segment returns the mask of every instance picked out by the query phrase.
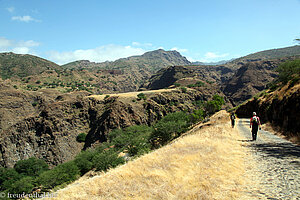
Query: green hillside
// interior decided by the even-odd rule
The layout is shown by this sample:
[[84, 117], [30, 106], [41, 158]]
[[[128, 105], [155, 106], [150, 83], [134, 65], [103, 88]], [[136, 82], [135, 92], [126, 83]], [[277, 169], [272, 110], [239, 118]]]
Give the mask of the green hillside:
[[282, 48], [267, 50], [258, 52], [236, 59], [233, 61], [232, 62], [252, 61], [257, 60], [263, 60], [280, 58], [284, 57], [295, 56], [300, 55], [300, 45], [296, 45], [290, 47]]
[[4, 53], [0, 53], [0, 74], [2, 78], [2, 79], [6, 79], [10, 78], [14, 76], [20, 77], [24, 77], [32, 75], [36, 75], [41, 73], [47, 70], [61, 70], [60, 66], [54, 63], [44, 59], [35, 56], [24, 54]]

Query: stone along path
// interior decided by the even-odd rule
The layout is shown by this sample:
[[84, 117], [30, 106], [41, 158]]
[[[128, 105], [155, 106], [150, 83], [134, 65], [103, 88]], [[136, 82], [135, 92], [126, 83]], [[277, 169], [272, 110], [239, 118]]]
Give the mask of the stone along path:
[[258, 133], [258, 137], [256, 141], [252, 141], [252, 138], [249, 126], [250, 120], [248, 119], [238, 119], [237, 127], [241, 135], [244, 139], [241, 140], [249, 150], [249, 158], [252, 157], [253, 161], [247, 170], [247, 175], [256, 183], [247, 186], [245, 195], [252, 199], [267, 199], [278, 200], [276, 199], [300, 200], [300, 147], [269, 132], [261, 130]]

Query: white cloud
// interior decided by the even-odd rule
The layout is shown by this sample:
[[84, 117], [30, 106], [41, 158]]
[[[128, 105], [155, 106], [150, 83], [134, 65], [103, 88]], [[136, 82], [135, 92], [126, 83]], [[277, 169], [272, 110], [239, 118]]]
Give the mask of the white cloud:
[[33, 47], [37, 47], [40, 45], [39, 43], [32, 40], [24, 41], [18, 41], [10, 40], [6, 38], [2, 37], [0, 37], [0, 52], [6, 52], [10, 51], [15, 53], [24, 54], [35, 54]]
[[175, 47], [171, 48], [172, 52], [174, 50], [180, 52], [181, 53], [185, 53], [189, 51], [186, 49], [182, 49]]
[[200, 61], [203, 62], [215, 62], [221, 59], [226, 59], [227, 56], [228, 58], [229, 54], [230, 53], [218, 54], [220, 53], [211, 52], [207, 52], [204, 56], [204, 58], [201, 58]]
[[210, 59], [223, 58], [228, 56], [229, 54], [228, 53], [222, 54], [220, 54], [212, 52], [208, 52], [205, 54], [205, 58]]
[[195, 62], [197, 61], [193, 58], [188, 56], [186, 56], [186, 59], [191, 62]]
[[21, 54], [28, 54], [30, 51], [31, 50], [27, 47], [15, 47], [17, 48], [13, 48], [12, 50], [14, 53]]
[[14, 7], [9, 7], [5, 9], [7, 10], [7, 11], [11, 13], [13, 13], [15, 9]]
[[28, 22], [27, 23], [31, 21], [38, 22], [42, 22], [39, 20], [35, 19], [28, 15], [24, 16], [13, 16], [11, 19], [14, 21]]
[[31, 47], [35, 47], [41, 45], [39, 43], [32, 40], [27, 40], [29, 41], [20, 41], [19, 44], [21, 46]]
[[109, 45], [100, 46], [94, 49], [78, 50], [67, 52], [63, 52], [53, 51], [48, 53], [49, 57], [49, 59], [60, 64], [64, 64], [77, 60], [89, 60], [95, 62], [113, 61], [120, 58], [123, 58], [135, 55], [140, 55], [146, 52], [144, 49], [131, 46], [124, 46], [111, 44]]
[[132, 42], [132, 45], [135, 46], [139, 46], [142, 45], [138, 42]]
[[132, 42], [132, 46], [136, 46], [140, 47], [147, 48], [153, 47], [153, 44], [151, 43], [146, 43]]
[[10, 47], [12, 45], [12, 41], [9, 40], [5, 38], [1, 37], [0, 38], [0, 49], [4, 49]]

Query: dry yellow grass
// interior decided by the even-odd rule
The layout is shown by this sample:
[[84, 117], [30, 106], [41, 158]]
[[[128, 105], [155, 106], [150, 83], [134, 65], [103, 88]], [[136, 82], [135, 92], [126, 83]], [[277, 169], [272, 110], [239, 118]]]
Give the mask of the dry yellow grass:
[[71, 199], [159, 199], [238, 199], [242, 198], [243, 189], [246, 179], [244, 175], [245, 171], [245, 163], [246, 153], [244, 148], [238, 140], [241, 139], [237, 131], [231, 128], [228, 115], [224, 110], [215, 115], [207, 126], [203, 126], [199, 125], [184, 136], [164, 147], [130, 162], [117, 168], [88, 179], [83, 178], [75, 182], [64, 189], [58, 191], [56, 199], [62, 200]]
[[[158, 90], [151, 90], [145, 91], [133, 92], [123, 93], [111, 94], [95, 95], [91, 95], [87, 97], [89, 98], [93, 98], [97, 100], [103, 100], [107, 95], [112, 96], [116, 96], [124, 98], [132, 98], [132, 97], [136, 98], [138, 94], [142, 93], [146, 94], [155, 93], [170, 92], [175, 90], [179, 90], [177, 89], [162, 89]], [[192, 89], [187, 88], [190, 90]]]

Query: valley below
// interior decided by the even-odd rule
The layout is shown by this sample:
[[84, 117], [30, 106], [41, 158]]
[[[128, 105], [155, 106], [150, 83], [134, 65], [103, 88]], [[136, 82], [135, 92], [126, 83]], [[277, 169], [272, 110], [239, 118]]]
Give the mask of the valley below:
[[[195, 65], [176, 51], [154, 50], [142, 55], [119, 59], [112, 62], [97, 63], [84, 60], [76, 61], [61, 66], [47, 60], [27, 54], [0, 53], [0, 168], [4, 178], [0, 180], [0, 189], [4, 191], [24, 191], [22, 184], [27, 183], [29, 192], [42, 191], [56, 192], [57, 199], [122, 199], [127, 198], [164, 199], [221, 199], [277, 198], [299, 197], [299, 192], [284, 187], [297, 188], [298, 175], [294, 172], [299, 170], [299, 147], [282, 139], [278, 139], [270, 133], [262, 131], [260, 140], [256, 143], [249, 141], [247, 129], [245, 125], [253, 112], [257, 112], [263, 123], [268, 123], [277, 128], [283, 137], [295, 143], [299, 143], [300, 99], [299, 65], [300, 47], [296, 46], [259, 52], [217, 65]], [[17, 168], [18, 164], [33, 158], [46, 163], [47, 168], [30, 175]], [[238, 128], [230, 128], [229, 112], [236, 114], [239, 119]], [[49, 177], [58, 177], [55, 173], [68, 178], [50, 184]], [[278, 171], [280, 177], [275, 181], [276, 174], [267, 171]], [[278, 187], [275, 193], [271, 192], [272, 187]], [[276, 169], [284, 166], [284, 172]], [[71, 173], [73, 168], [74, 176], [66, 176]], [[281, 182], [291, 180], [287, 184]]]

